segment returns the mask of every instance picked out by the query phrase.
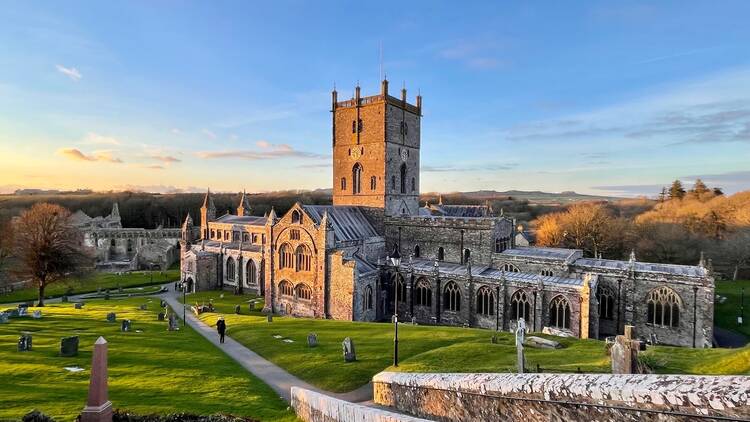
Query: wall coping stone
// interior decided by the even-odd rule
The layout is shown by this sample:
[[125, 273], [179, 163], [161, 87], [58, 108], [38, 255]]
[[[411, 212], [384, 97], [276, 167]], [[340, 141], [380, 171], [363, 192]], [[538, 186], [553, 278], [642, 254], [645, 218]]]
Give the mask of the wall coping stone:
[[331, 421], [384, 422], [428, 422], [428, 420], [397, 413], [374, 407], [370, 407], [338, 399], [310, 390], [292, 386], [291, 391], [291, 405], [300, 419], [306, 422]]

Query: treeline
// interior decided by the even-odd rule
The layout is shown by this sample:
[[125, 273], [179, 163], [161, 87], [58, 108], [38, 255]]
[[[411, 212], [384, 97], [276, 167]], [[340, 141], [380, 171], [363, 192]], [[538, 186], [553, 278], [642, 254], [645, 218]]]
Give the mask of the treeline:
[[750, 263], [750, 190], [726, 197], [720, 190], [710, 189], [698, 180], [693, 189], [683, 190], [681, 184], [673, 184], [673, 188], [652, 208], [633, 215], [619, 213], [613, 204], [597, 203], [581, 203], [570, 206], [562, 212], [545, 215], [534, 221], [537, 245], [580, 248], [587, 256], [617, 259], [626, 259], [631, 250], [635, 250], [638, 259], [642, 261], [695, 265], [699, 260], [702, 252], [713, 261], [714, 268], [735, 280]]

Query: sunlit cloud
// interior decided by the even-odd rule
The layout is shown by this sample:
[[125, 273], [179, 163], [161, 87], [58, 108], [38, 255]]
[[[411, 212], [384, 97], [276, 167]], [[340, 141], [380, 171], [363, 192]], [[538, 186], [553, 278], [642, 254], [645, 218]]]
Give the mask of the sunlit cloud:
[[160, 161], [166, 164], [181, 162], [181, 160], [172, 156], [160, 155], [153, 155], [149, 158], [159, 161]]
[[61, 73], [67, 76], [71, 79], [75, 81], [81, 80], [82, 76], [82, 75], [75, 67], [67, 68], [63, 66], [58, 64], [57, 66], [56, 64], [56, 69]]
[[62, 148], [57, 151], [57, 154], [68, 159], [76, 161], [104, 162], [117, 163], [123, 163], [121, 159], [114, 157], [110, 151], [95, 151], [89, 155], [85, 154], [78, 149], [74, 148]]
[[261, 150], [234, 150], [206, 151], [196, 152], [196, 156], [203, 159], [231, 159], [254, 160], [265, 160], [287, 158], [324, 158], [329, 157], [326, 155], [303, 151], [296, 150], [288, 144], [272, 144], [266, 141], [259, 141], [255, 143]]
[[86, 136], [83, 142], [85, 144], [108, 145], [120, 145], [121, 143], [119, 140], [113, 137], [101, 135], [93, 132], [89, 132]]

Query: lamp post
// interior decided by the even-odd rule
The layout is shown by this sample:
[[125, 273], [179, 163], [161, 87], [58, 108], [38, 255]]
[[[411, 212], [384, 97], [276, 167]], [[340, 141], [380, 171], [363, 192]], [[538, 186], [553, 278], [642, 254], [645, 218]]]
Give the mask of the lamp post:
[[394, 366], [398, 368], [398, 289], [399, 269], [401, 258], [398, 248], [398, 246], [396, 246], [393, 254], [390, 258], [391, 263], [396, 269], [396, 277], [394, 283], [394, 312], [393, 316], [394, 326]]

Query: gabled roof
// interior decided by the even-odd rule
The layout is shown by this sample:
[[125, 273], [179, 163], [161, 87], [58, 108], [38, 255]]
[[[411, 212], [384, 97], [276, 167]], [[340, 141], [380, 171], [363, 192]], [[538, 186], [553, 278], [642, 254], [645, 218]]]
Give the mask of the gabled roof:
[[267, 221], [267, 217], [257, 216], [239, 216], [230, 214], [226, 214], [214, 220], [213, 222], [229, 224], [264, 226]]
[[301, 205], [304, 210], [316, 224], [320, 224], [324, 214], [328, 212], [328, 220], [333, 228], [335, 241], [347, 241], [358, 240], [380, 236], [358, 206], [311, 205]]

